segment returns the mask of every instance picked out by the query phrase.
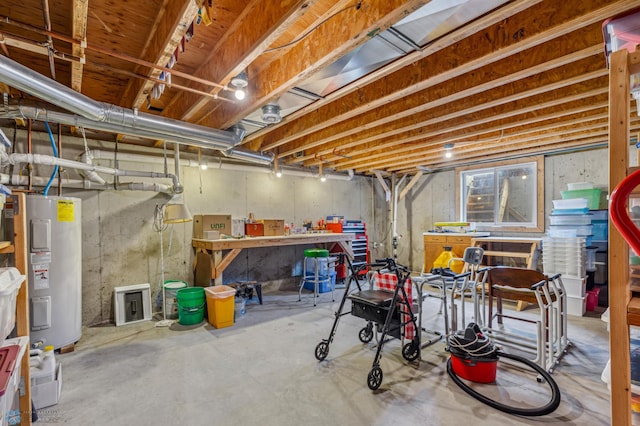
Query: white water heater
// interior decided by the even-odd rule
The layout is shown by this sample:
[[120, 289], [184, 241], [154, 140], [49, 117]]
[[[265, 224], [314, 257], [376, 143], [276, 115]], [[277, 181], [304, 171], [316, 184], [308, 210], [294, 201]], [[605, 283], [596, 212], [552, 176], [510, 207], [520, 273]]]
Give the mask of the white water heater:
[[81, 295], [82, 271], [81, 208], [81, 200], [77, 198], [34, 195], [28, 195], [27, 200], [28, 258], [31, 340], [31, 345], [41, 342], [45, 345], [52, 345], [57, 349], [77, 342], [81, 338], [82, 326]]

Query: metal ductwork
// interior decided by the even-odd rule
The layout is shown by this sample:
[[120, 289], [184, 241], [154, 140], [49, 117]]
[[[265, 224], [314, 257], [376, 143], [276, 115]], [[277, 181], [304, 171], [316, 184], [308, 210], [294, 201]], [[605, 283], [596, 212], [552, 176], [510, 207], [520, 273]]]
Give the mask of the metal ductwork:
[[[125, 134], [153, 139], [158, 139], [205, 148], [221, 150], [228, 157], [264, 164], [268, 164], [273, 160], [273, 156], [234, 147], [241, 142], [241, 134], [231, 131], [225, 131], [154, 115], [96, 101], [26, 67], [0, 54], [0, 81], [29, 94], [72, 112], [78, 116], [45, 110], [41, 108], [20, 106], [13, 113], [23, 117], [75, 126], [80, 126], [97, 130]], [[9, 109], [5, 116], [9, 118], [16, 118]]]

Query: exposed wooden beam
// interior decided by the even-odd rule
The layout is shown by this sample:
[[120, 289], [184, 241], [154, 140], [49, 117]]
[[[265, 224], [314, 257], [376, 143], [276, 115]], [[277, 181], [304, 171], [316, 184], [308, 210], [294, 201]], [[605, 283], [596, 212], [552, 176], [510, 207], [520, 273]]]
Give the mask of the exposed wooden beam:
[[[606, 119], [576, 127], [571, 125], [554, 129], [536, 132], [532, 130], [518, 135], [500, 138], [499, 143], [494, 143], [491, 153], [495, 154], [512, 151], [514, 146], [521, 148], [541, 146], [544, 140], [550, 139], [559, 140], [575, 140], [607, 133], [607, 126]], [[367, 167], [381, 168], [390, 172], [395, 172], [420, 165], [430, 165], [430, 161], [440, 162], [447, 161], [442, 159], [443, 149], [439, 146], [430, 150], [416, 151], [409, 153], [401, 157], [383, 159], [379, 162], [367, 163]], [[455, 155], [465, 159], [488, 154], [486, 144], [477, 143], [456, 146]]]
[[[159, 67], [165, 67], [168, 61], [198, 13], [198, 7], [194, 0], [165, 0], [163, 6], [159, 12], [154, 25], [141, 54], [143, 60], [154, 63]], [[151, 80], [144, 81], [134, 79], [129, 81], [124, 93], [121, 105], [137, 109], [143, 105], [149, 92], [155, 83]], [[157, 79], [162, 71], [158, 67], [143, 72], [151, 79]], [[134, 72], [138, 73], [142, 72], [139, 65]]]
[[6, 32], [4, 33], [0, 33], [0, 45], [2, 45], [5, 51], [7, 46], [11, 47], [46, 56], [70, 62], [77, 62], [80, 58], [57, 51], [52, 51], [45, 46], [42, 42], [38, 42], [21, 37], [16, 36]]
[[[415, 131], [417, 137], [427, 138], [428, 136], [456, 130], [457, 126], [468, 127], [472, 124], [477, 125], [516, 115], [566, 102], [571, 99], [580, 100], [573, 90], [579, 90], [578, 84], [586, 83], [588, 88], [597, 87], [594, 92], [582, 88], [582, 93], [586, 96], [593, 96], [604, 93], [605, 78], [602, 70], [588, 74], [580, 74], [566, 80], [562, 80], [520, 92], [512, 86], [509, 90], [513, 95], [505, 96], [504, 92], [497, 93], [492, 91], [485, 93], [483, 97], [476, 97], [457, 104], [443, 106], [437, 110], [427, 111], [412, 117], [407, 117], [392, 124], [387, 125], [380, 130], [375, 129], [365, 129], [356, 137], [351, 140], [344, 140], [335, 142], [345, 147], [352, 147], [367, 144], [374, 150], [387, 149], [397, 143], [392, 139], [386, 140], [407, 131]], [[436, 126], [435, 133], [430, 133], [425, 128], [429, 126]], [[521, 100], [517, 107], [511, 104]], [[590, 80], [597, 76], [595, 83]], [[285, 151], [282, 155], [288, 155], [289, 151]]]
[[[590, 97], [600, 95], [603, 100], [606, 99], [606, 88], [598, 88], [591, 90], [578, 89], [579, 86], [571, 86], [568, 88], [563, 89], [564, 93], [559, 91], [555, 94], [557, 98], [544, 102], [536, 103], [536, 96], [526, 99], [519, 100], [512, 104], [502, 105], [498, 114], [494, 115], [489, 110], [485, 119], [488, 122], [502, 118], [512, 117], [529, 112], [536, 113], [546, 108], [557, 107], [560, 109], [564, 106], [562, 103], [566, 103], [575, 102], [579, 104], [583, 102], [586, 106], [585, 100]], [[362, 162], [363, 158], [356, 157], [340, 162], [340, 168], [352, 168], [354, 163]], [[394, 150], [388, 149], [388, 155], [395, 154]], [[563, 102], [559, 102], [560, 98]]]
[[506, 58], [518, 52], [540, 45], [560, 36], [585, 27], [601, 24], [602, 16], [611, 16], [630, 8], [633, 2], [629, 1], [612, 3], [602, 0], [589, 0], [580, 3], [579, 8], [571, 2], [546, 1], [536, 5], [487, 30], [475, 34], [468, 38], [419, 61], [412, 67], [407, 67], [319, 109], [313, 114], [291, 122], [251, 142], [250, 147], [254, 149], [264, 149], [289, 142], [292, 135], [304, 135], [320, 129], [319, 123], [325, 127], [330, 127], [341, 121], [382, 105], [404, 95], [444, 81]]
[[[276, 39], [313, 5], [318, 0], [287, 0], [275, 2], [270, 0], [251, 0], [242, 13], [221, 39], [216, 44], [210, 54], [195, 72], [196, 76], [226, 84], [236, 75], [242, 71]], [[186, 95], [182, 94], [173, 98], [165, 108], [163, 115], [173, 118], [195, 121], [196, 115], [208, 104], [209, 99], [190, 94]], [[220, 88], [214, 88], [211, 93], [217, 93]]]
[[[536, 134], [532, 132], [524, 132], [514, 136], [500, 139], [499, 143], [492, 144], [491, 155], [507, 154], [513, 151], [532, 149], [534, 153], [536, 148], [540, 148], [552, 143], [565, 143], [599, 137], [600, 143], [605, 143], [608, 130], [608, 125], [606, 121], [599, 120], [587, 125], [583, 125], [579, 127], [567, 125], [563, 128], [544, 131]], [[405, 173], [411, 170], [415, 170], [418, 166], [427, 166], [431, 168], [457, 161], [468, 161], [488, 155], [486, 145], [479, 143], [474, 145], [470, 144], [463, 146], [456, 150], [456, 156], [460, 160], [443, 158], [442, 149], [433, 149], [411, 155], [407, 155], [405, 160], [394, 161], [391, 159], [386, 162], [376, 163], [364, 162], [361, 169], [377, 169], [381, 168], [389, 172]], [[632, 121], [632, 126], [635, 130], [640, 127], [640, 118], [635, 117]], [[580, 145], [570, 145], [575, 147]]]
[[[286, 54], [273, 61], [259, 76], [260, 84], [251, 94], [250, 98], [241, 105], [227, 106], [207, 115], [203, 120], [199, 120], [200, 124], [221, 128], [227, 127], [243, 118], [250, 112], [331, 64], [344, 55], [364, 43], [372, 37], [391, 26], [410, 13], [428, 2], [428, 0], [367, 0], [358, 8], [352, 7], [326, 21], [310, 35], [291, 47]], [[353, 7], [356, 2], [348, 2]]]
[[[601, 53], [601, 45], [594, 45], [559, 57], [555, 56], [572, 48], [559, 43], [551, 46], [556, 53], [537, 55], [537, 60], [526, 54], [518, 55], [501, 67], [501, 71], [496, 73], [493, 65], [484, 67], [471, 75], [463, 75], [459, 77], [388, 104], [383, 107], [360, 115], [356, 121], [359, 126], [353, 126], [349, 121], [330, 127], [331, 135], [325, 129], [305, 138], [302, 143], [282, 151], [285, 155], [318, 146], [324, 147], [318, 154], [323, 155], [334, 149], [347, 149], [352, 145], [344, 138], [353, 135], [363, 142], [367, 137], [376, 133], [383, 133], [385, 137], [390, 136], [391, 127], [401, 131], [400, 119], [409, 117], [409, 121], [428, 110], [438, 108], [457, 101], [469, 105], [469, 99], [484, 98], [496, 99], [513, 92], [514, 82], [520, 80], [520, 84], [525, 85], [532, 89], [560, 77], [566, 78], [564, 86], [574, 83], [567, 77], [577, 75], [579, 79], [584, 79], [586, 73], [590, 73], [590, 78], [605, 75], [607, 71], [602, 69], [601, 58], [593, 53]], [[310, 154], [295, 158], [297, 162], [306, 161], [314, 154]], [[383, 128], [386, 132], [375, 129], [388, 124]], [[559, 86], [552, 86], [547, 90], [554, 90]]]
[[[76, 40], [81, 40], [86, 41], [86, 32], [88, 8], [89, 0], [73, 0], [72, 5], [72, 38]], [[76, 57], [80, 57], [82, 61], [73, 62], [71, 66], [71, 87], [80, 93], [82, 86], [84, 56], [84, 47], [80, 44], [72, 43], [72, 54]]]
[[370, 73], [358, 79], [357, 83], [345, 86], [287, 116], [287, 119], [279, 124], [271, 125], [263, 130], [254, 133], [246, 137], [243, 142], [250, 148], [255, 145], [254, 140], [260, 139], [266, 134], [286, 124], [342, 97], [359, 90], [368, 84], [407, 66], [414, 64], [421, 59], [433, 53], [443, 49], [477, 32], [502, 21], [519, 12], [520, 12], [543, 0], [516, 0], [511, 2], [448, 33], [430, 43], [421, 50], [409, 53], [386, 66]]
[[[345, 169], [352, 168], [359, 162], [368, 162], [372, 163], [387, 158], [405, 158], [405, 153], [420, 150], [426, 151], [434, 149], [441, 152], [445, 143], [459, 144], [462, 142], [466, 144], [498, 144], [503, 138], [529, 134], [531, 132], [539, 132], [570, 124], [575, 126], [589, 121], [606, 119], [606, 102], [604, 96], [599, 108], [590, 105], [590, 109], [585, 111], [585, 107], [568, 108], [566, 103], [549, 114], [537, 115], [545, 110], [538, 111], [534, 117], [511, 121], [499, 120], [491, 123], [491, 127], [482, 127], [474, 126], [472, 131], [462, 129], [457, 132], [440, 132], [435, 137], [427, 138], [407, 146], [403, 145], [392, 150], [386, 149], [374, 152], [368, 150], [369, 154], [358, 159], [347, 160], [340, 164], [341, 159], [337, 157], [327, 159], [334, 168]], [[509, 129], [516, 130], [508, 133]], [[411, 139], [406, 142], [413, 142]]]

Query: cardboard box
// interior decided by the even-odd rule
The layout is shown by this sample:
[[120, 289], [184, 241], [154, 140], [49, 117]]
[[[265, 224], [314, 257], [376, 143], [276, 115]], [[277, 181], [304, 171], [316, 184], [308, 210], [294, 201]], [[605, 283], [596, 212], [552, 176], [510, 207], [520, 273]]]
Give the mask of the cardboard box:
[[250, 237], [255, 236], [264, 236], [264, 224], [262, 223], [245, 223], [245, 235]]
[[231, 215], [195, 215], [193, 223], [193, 238], [201, 239], [204, 238], [204, 231], [217, 231], [221, 234], [231, 235], [232, 229], [232, 222]]
[[259, 221], [264, 224], [264, 236], [276, 236], [285, 235], [284, 224], [284, 220], [263, 219]]

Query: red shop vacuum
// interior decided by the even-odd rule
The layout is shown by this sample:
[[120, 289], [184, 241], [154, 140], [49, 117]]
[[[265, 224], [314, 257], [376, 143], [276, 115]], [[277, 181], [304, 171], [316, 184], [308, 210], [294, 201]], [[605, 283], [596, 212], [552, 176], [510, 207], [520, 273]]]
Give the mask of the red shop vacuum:
[[[551, 413], [559, 406], [561, 399], [561, 394], [557, 384], [548, 372], [533, 361], [515, 354], [510, 354], [500, 351], [487, 336], [483, 334], [479, 326], [472, 321], [464, 331], [459, 331], [449, 337], [448, 342], [448, 350], [451, 355], [447, 363], [447, 371], [451, 379], [465, 392], [477, 400], [496, 409], [510, 414], [524, 416], [541, 416]], [[544, 405], [531, 407], [527, 407], [520, 403], [515, 406], [499, 400], [492, 399], [483, 393], [483, 386], [500, 386], [500, 379], [496, 380], [497, 366], [501, 358], [506, 358], [514, 362], [522, 364], [538, 374], [537, 385], [549, 387], [549, 400]], [[481, 384], [473, 386], [473, 382]]]
[[478, 325], [474, 323], [470, 323], [464, 331], [456, 333], [449, 338], [449, 349], [451, 356], [451, 365], [454, 373], [463, 379], [478, 383], [491, 383], [495, 382], [496, 376], [498, 357], [496, 348], [489, 338], [482, 333]]

